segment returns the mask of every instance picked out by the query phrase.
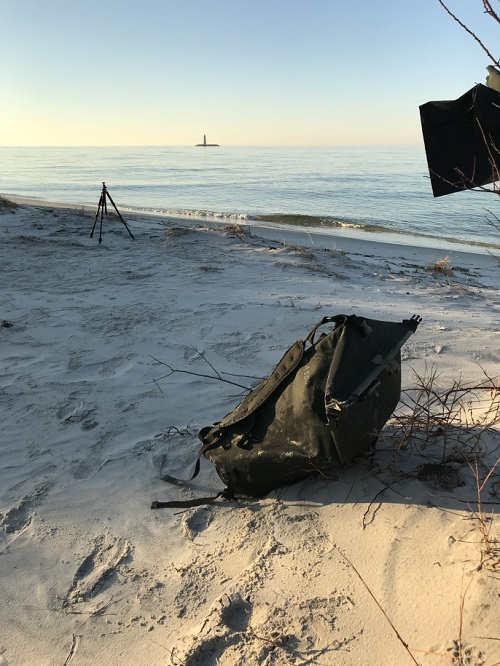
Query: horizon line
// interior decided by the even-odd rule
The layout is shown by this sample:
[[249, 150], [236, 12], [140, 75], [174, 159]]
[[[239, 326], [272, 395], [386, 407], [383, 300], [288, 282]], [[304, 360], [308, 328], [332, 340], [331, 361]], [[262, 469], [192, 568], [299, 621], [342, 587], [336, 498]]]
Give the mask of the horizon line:
[[[328, 148], [351, 147], [367, 147], [374, 148], [378, 147], [419, 146], [424, 144], [420, 141], [416, 142], [389, 143], [361, 143], [311, 144], [218, 144], [218, 147], [225, 148]], [[203, 144], [162, 144], [105, 144], [101, 145], [87, 144], [57, 145], [58, 144], [31, 145], [6, 144], [0, 145], [0, 149], [5, 148], [85, 148], [187, 148], [203, 146]]]

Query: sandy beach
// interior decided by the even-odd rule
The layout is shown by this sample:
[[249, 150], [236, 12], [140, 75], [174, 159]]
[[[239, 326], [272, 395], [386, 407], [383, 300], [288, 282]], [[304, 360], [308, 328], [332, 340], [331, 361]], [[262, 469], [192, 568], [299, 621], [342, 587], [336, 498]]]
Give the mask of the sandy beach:
[[[95, 212], [89, 208], [21, 203], [17, 208], [0, 209], [2, 283], [0, 316], [1, 404], [0, 529], [0, 666], [113, 664], [122, 666], [334, 664], [353, 666], [500, 664], [500, 488], [498, 390], [500, 367], [500, 258], [487, 254], [408, 246], [336, 236], [125, 214], [135, 241], [117, 219], [104, 220], [102, 243], [89, 237]], [[339, 470], [337, 479], [311, 478], [257, 500], [219, 501], [213, 505], [185, 510], [150, 510], [151, 500], [188, 499], [217, 493], [223, 486], [212, 465], [204, 459], [198, 479], [184, 487], [164, 483], [162, 475], [187, 476], [199, 449], [198, 430], [222, 418], [246, 393], [223, 378], [250, 388], [267, 376], [289, 346], [324, 317], [341, 313], [398, 321], [417, 313], [424, 320], [403, 349], [404, 402], [380, 436], [375, 452]], [[441, 425], [425, 430], [420, 422], [409, 434], [407, 412], [418, 385], [428, 387], [431, 398], [453, 386]]]

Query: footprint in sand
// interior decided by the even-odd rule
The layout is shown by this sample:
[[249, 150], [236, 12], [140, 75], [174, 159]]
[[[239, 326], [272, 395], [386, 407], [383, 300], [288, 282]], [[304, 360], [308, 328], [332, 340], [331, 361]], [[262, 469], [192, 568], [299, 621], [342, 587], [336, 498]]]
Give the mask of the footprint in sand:
[[133, 410], [137, 409], [137, 403], [131, 402], [127, 400], [120, 400], [115, 403], [115, 409], [116, 409], [121, 412], [133, 411]]
[[252, 610], [252, 604], [247, 600], [238, 595], [237, 597], [221, 608], [220, 615], [220, 622], [233, 632], [245, 632], [250, 622]]
[[207, 529], [213, 518], [213, 513], [205, 508], [195, 509], [193, 513], [189, 514], [185, 514], [181, 522], [181, 529], [188, 539], [193, 540], [200, 533]]
[[234, 659], [233, 663], [240, 663], [239, 658], [243, 656], [242, 651], [248, 642], [247, 633], [252, 615], [252, 604], [237, 594], [231, 599], [227, 594], [217, 600], [203, 623], [198, 635], [192, 644], [181, 656], [181, 662], [186, 666], [196, 666], [222, 664], [228, 664]]
[[46, 482], [36, 487], [34, 491], [22, 498], [18, 505], [8, 510], [4, 513], [0, 513], [0, 523], [6, 535], [18, 533], [29, 526], [33, 517], [33, 510], [43, 497], [47, 494], [53, 483]]
[[62, 404], [59, 408], [56, 413], [59, 420], [64, 423], [71, 423], [80, 422], [87, 418], [96, 408], [94, 405], [87, 404], [82, 401], [78, 401], [75, 399], [70, 397], [67, 402]]
[[103, 535], [94, 540], [91, 551], [82, 561], [75, 574], [71, 585], [66, 595], [63, 606], [67, 607], [77, 603], [88, 602], [101, 592], [113, 582], [120, 567], [129, 558], [131, 551], [130, 542], [107, 535]]
[[[337, 628], [339, 617], [343, 618], [342, 624], [349, 624], [347, 613], [353, 604], [349, 597], [334, 591], [327, 597], [307, 598], [300, 602], [292, 597], [285, 602], [284, 607], [266, 603], [255, 605], [247, 595], [236, 592], [231, 595], [223, 594], [213, 605], [201, 625], [193, 628], [193, 633], [183, 640], [192, 643], [182, 654], [175, 654], [185, 666], [204, 666], [211, 665], [230, 666], [234, 664], [255, 663], [277, 664], [296, 663], [299, 656], [302, 663], [316, 663], [314, 657], [324, 649], [319, 644], [323, 637], [328, 636], [328, 642], [324, 650], [332, 652], [349, 650], [348, 646], [361, 635], [363, 629], [353, 632], [343, 627]], [[312, 661], [303, 661], [309, 655]]]

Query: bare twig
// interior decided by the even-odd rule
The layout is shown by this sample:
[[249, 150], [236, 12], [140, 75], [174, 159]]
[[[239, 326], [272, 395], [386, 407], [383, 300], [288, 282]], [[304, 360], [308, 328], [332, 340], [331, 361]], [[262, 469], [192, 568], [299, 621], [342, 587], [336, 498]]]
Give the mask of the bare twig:
[[77, 647], [77, 638], [76, 634], [72, 634], [72, 643], [69, 654], [68, 655], [65, 661], [63, 666], [68, 666], [68, 665], [72, 659], [76, 651]]
[[214, 370], [216, 376], [202, 373], [196, 373], [196, 372], [179, 369], [174, 368], [167, 363], [158, 359], [151, 355], [148, 356], [160, 364], [169, 368], [170, 372], [167, 374], [154, 379], [149, 383], [154, 383], [158, 385], [157, 382], [170, 376], [175, 373], [181, 373], [204, 378], [213, 379], [233, 385], [248, 391], [252, 390], [251, 388], [224, 378], [216, 371], [210, 363], [209, 364]]
[[478, 464], [476, 460], [473, 466], [470, 462], [469, 465], [476, 481], [477, 495], [477, 500], [474, 501], [478, 508], [474, 509], [469, 505], [472, 513], [478, 524], [478, 528], [480, 532], [484, 549], [482, 553], [482, 558], [479, 567], [480, 569], [484, 562], [484, 556], [491, 556], [500, 551], [496, 541], [491, 538], [491, 531], [493, 523], [493, 515], [486, 516], [482, 506], [487, 503], [482, 501], [482, 492], [486, 484], [500, 461], [500, 457], [489, 471], [482, 483], [480, 482]]
[[476, 636], [474, 637], [479, 639], [486, 640], [491, 640], [500, 641], [500, 637], [496, 637], [480, 636]]
[[413, 662], [415, 664], [419, 666], [417, 661], [411, 653], [407, 643], [404, 640], [394, 625], [381, 605], [360, 573], [350, 560], [336, 544], [327, 537], [326, 537], [333, 547], [350, 566], [356, 574], [382, 613], [391, 627]]
[[500, 18], [497, 14], [492, 8], [490, 2], [487, 0], [483, 0], [483, 5], [485, 9], [485, 13], [486, 13], [496, 20], [499, 24], [500, 22]]
[[473, 579], [472, 575], [464, 592], [463, 587], [463, 579], [465, 570], [465, 566], [462, 573], [461, 590], [460, 610], [459, 617], [459, 629], [458, 644], [459, 660], [459, 664], [463, 664], [463, 643], [462, 639], [463, 629], [463, 614], [465, 603], [465, 599], [470, 586]]
[[[438, 495], [433, 493], [428, 493], [431, 497], [439, 499], [451, 499], [461, 503], [464, 503], [469, 505], [477, 502], [477, 500], [458, 497], [451, 495], [441, 495], [443, 494]], [[482, 505], [500, 506], [500, 501], [482, 501]]]
[[[488, 56], [495, 65], [500, 65], [500, 61], [494, 58], [488, 49], [477, 35], [464, 24], [445, 4], [442, 0], [438, 0], [439, 3], [444, 9], [451, 17], [455, 21], [460, 25], [462, 29], [466, 31], [480, 46]], [[488, 14], [491, 10], [491, 14], [497, 21], [498, 18], [489, 5], [489, 1], [488, 3], [487, 0], [482, 0]]]
[[452, 655], [446, 653], [442, 653], [438, 652], [419, 649], [413, 648], [410, 649], [414, 652], [415, 652], [427, 655], [437, 656], [444, 657], [452, 661], [455, 659]]
[[[366, 519], [370, 511], [372, 506], [380, 495], [387, 490], [391, 488], [392, 484], [393, 483], [391, 483], [384, 485], [384, 486], [381, 490], [380, 489], [370, 503], [363, 515], [362, 526], [364, 530], [367, 527], [369, 523], [365, 522]], [[371, 523], [373, 521], [373, 517], [372, 519]]]
[[443, 389], [439, 388], [437, 384], [439, 377], [436, 368], [426, 369], [423, 374], [419, 374], [414, 370], [416, 385], [412, 388], [403, 391], [400, 405], [393, 416], [392, 423], [395, 428], [390, 437], [396, 441], [396, 453], [400, 452], [402, 448], [416, 446], [421, 450], [439, 438], [443, 445], [442, 459], [446, 462], [449, 448], [461, 455], [463, 462], [480, 454], [482, 437], [487, 432], [500, 432], [500, 387], [495, 379], [491, 377], [482, 369], [486, 379], [480, 383], [468, 384], [459, 377], [453, 381], [451, 386]]

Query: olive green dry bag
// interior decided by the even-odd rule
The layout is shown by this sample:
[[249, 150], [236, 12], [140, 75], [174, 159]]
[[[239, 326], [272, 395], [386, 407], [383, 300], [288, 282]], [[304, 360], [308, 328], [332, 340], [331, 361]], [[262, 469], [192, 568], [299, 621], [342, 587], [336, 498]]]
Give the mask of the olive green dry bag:
[[[200, 457], [204, 456], [213, 463], [226, 488], [222, 494], [227, 498], [235, 495], [262, 496], [277, 487], [289, 484], [313, 474], [327, 475], [332, 467], [348, 462], [376, 441], [380, 431], [399, 402], [401, 390], [401, 348], [422, 320], [417, 315], [398, 323], [374, 320], [355, 316], [339, 315], [325, 318], [315, 326], [304, 340], [298, 340], [290, 347], [269, 377], [252, 391], [239, 405], [219, 422], [202, 429], [199, 434], [202, 444], [193, 478], [198, 473]], [[152, 509], [167, 506], [193, 506], [211, 501], [216, 498], [202, 498], [185, 502], [153, 502]], [[331, 330], [316, 337], [319, 329], [333, 323]]]

